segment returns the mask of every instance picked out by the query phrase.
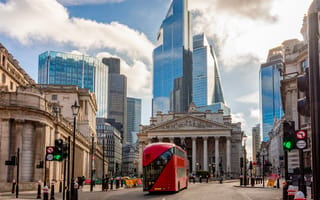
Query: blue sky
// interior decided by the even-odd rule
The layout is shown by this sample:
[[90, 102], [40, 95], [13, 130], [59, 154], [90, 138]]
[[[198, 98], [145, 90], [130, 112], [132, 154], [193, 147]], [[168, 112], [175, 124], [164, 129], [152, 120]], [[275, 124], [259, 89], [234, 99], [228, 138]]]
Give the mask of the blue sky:
[[[25, 70], [33, 79], [37, 80], [38, 66], [38, 54], [48, 50], [81, 53], [99, 57], [111, 55], [121, 58], [121, 72], [128, 77], [128, 96], [142, 99], [143, 108], [142, 123], [148, 125], [151, 112], [152, 84], [152, 51], [156, 46], [156, 35], [170, 4], [171, 0], [13, 0], [0, 0], [0, 41], [19, 62]], [[244, 1], [232, 0], [189, 0], [189, 9], [192, 13], [193, 19], [193, 34], [205, 32], [210, 43], [215, 47], [219, 62], [222, 84], [226, 101], [231, 109], [233, 120], [237, 122], [241, 122], [246, 134], [251, 135], [251, 128], [259, 122], [259, 67], [265, 60], [270, 49], [280, 45], [285, 40], [295, 38], [302, 39], [300, 32], [304, 13], [305, 14], [312, 0], [248, 0]], [[247, 142], [250, 143], [250, 136]]]

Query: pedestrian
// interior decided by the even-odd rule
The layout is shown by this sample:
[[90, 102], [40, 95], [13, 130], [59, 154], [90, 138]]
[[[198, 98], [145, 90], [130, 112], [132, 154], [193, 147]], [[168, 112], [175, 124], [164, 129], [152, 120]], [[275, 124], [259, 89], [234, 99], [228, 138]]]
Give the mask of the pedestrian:
[[109, 188], [109, 179], [110, 179], [108, 175], [106, 173], [105, 178], [105, 186], [106, 192]]

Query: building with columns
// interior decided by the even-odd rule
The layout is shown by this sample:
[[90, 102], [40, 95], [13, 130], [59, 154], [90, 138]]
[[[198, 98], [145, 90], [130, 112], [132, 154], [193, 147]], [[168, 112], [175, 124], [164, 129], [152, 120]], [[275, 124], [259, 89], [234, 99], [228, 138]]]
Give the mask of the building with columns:
[[156, 116], [150, 119], [150, 125], [140, 126], [140, 130], [138, 134], [139, 150], [139, 158], [138, 175], [142, 174], [142, 154], [146, 145], [156, 142], [167, 142], [174, 143], [183, 147], [187, 151], [187, 155], [189, 162], [189, 172], [195, 172], [201, 170], [209, 171], [217, 176], [223, 175], [235, 177], [239, 176], [240, 172], [241, 142], [243, 134], [241, 127], [241, 123], [231, 123], [231, 115], [225, 116], [222, 110], [216, 113], [212, 113], [211, 111], [203, 112], [197, 111], [195, 106], [192, 102], [187, 113], [173, 113], [163, 114], [159, 111]]
[[[16, 155], [19, 148], [19, 186], [20, 190], [36, 190], [39, 180], [49, 182], [55, 181], [57, 187], [62, 182], [64, 177], [63, 162], [46, 162], [45, 168], [36, 168], [40, 161], [44, 161], [45, 157], [46, 146], [54, 146], [55, 139], [62, 139], [66, 142], [70, 135], [72, 144], [73, 128], [73, 118], [71, 106], [76, 100], [80, 106], [76, 124], [75, 159], [75, 177], [82, 176], [90, 177], [91, 163], [92, 161], [90, 151], [92, 135], [96, 141], [96, 119], [97, 105], [95, 95], [87, 89], [81, 89], [76, 86], [71, 86], [61, 85], [57, 86], [51, 85], [36, 85], [35, 83], [8, 51], [5, 47], [0, 44], [0, 164], [0, 192], [11, 191], [12, 181], [17, 179], [17, 166], [5, 165], [5, 161]], [[96, 170], [95, 176], [102, 177], [102, 171], [103, 165], [107, 169], [107, 163], [102, 164], [102, 150], [100, 146], [94, 145], [96, 148], [93, 166]]]

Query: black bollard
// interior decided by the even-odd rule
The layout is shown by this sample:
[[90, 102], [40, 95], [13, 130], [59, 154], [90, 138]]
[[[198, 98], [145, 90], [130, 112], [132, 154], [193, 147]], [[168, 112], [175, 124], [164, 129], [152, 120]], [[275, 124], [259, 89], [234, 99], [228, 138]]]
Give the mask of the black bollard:
[[51, 185], [51, 191], [50, 200], [55, 200], [54, 191], [54, 182], [52, 182]]
[[113, 190], [113, 179], [111, 179], [110, 182], [110, 190]]
[[199, 178], [199, 182], [202, 183], [202, 177], [200, 176]]
[[243, 184], [243, 179], [244, 178], [240, 177], [240, 186], [244, 185]]
[[45, 185], [43, 188], [43, 200], [48, 200], [48, 186]]
[[14, 194], [15, 190], [16, 183], [15, 179], [13, 179], [12, 184], [12, 189], [11, 193]]
[[79, 186], [77, 182], [75, 180], [74, 187], [74, 199], [72, 200], [78, 200], [78, 186]]
[[41, 183], [39, 180], [38, 184], [37, 197], [37, 199], [41, 199]]
[[119, 179], [116, 179], [116, 189], [118, 189], [120, 184], [119, 183]]
[[62, 181], [60, 181], [59, 189], [59, 193], [63, 192], [62, 191]]

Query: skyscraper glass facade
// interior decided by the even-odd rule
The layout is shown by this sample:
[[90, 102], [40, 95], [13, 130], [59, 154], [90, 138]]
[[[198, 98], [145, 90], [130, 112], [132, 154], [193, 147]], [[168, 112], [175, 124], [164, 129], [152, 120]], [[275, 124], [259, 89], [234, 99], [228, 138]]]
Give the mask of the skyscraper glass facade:
[[193, 68], [192, 75], [193, 81], [192, 79], [193, 87], [193, 101], [196, 106], [204, 106], [219, 102], [224, 103], [224, 99], [219, 76], [218, 64], [213, 48], [209, 44], [205, 35], [204, 34], [200, 34], [193, 37]]
[[135, 143], [137, 140], [137, 135], [136, 135], [139, 131], [139, 127], [141, 123], [141, 99], [133, 98], [128, 97], [127, 100], [127, 143], [130, 144]]
[[280, 119], [284, 114], [281, 98], [280, 87], [281, 76], [280, 75], [280, 71], [278, 68], [279, 64], [283, 61], [280, 60], [269, 62], [261, 65], [260, 72], [260, 85], [261, 111], [262, 117], [261, 115], [262, 123], [262, 140], [266, 143], [269, 139], [268, 133], [272, 130], [274, 123], [276, 119]]
[[[180, 112], [186, 111], [190, 102], [192, 101], [192, 53], [191, 20], [191, 16], [188, 10], [188, 0], [173, 0], [165, 18], [162, 23], [157, 38], [158, 45], [153, 52], [153, 68], [154, 66], [153, 75], [153, 106], [152, 104], [153, 116], [158, 111], [165, 113], [169, 111]], [[181, 78], [182, 78], [182, 87], [174, 91], [174, 84], [175, 80]], [[171, 108], [170, 110], [170, 105], [175, 105]], [[177, 84], [180, 81], [176, 81]]]
[[38, 82], [41, 84], [71, 85], [76, 85], [80, 88], [84, 88], [88, 89], [96, 94], [96, 98], [98, 107], [97, 116], [100, 117], [107, 117], [107, 107], [108, 103], [107, 99], [108, 85], [108, 67], [96, 58], [95, 57], [52, 51], [48, 51], [39, 55], [38, 72]]

